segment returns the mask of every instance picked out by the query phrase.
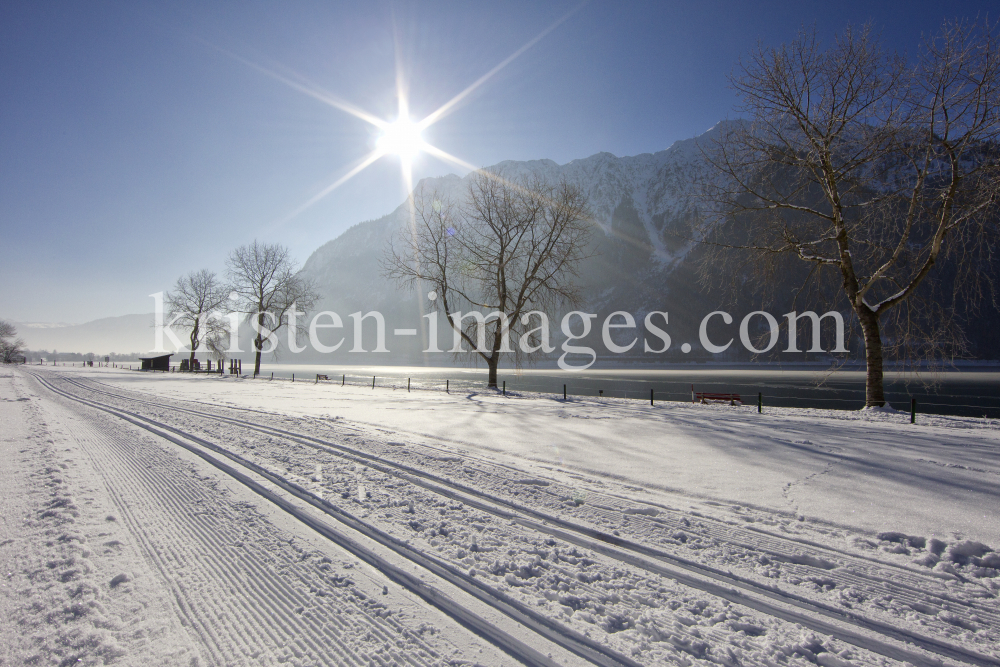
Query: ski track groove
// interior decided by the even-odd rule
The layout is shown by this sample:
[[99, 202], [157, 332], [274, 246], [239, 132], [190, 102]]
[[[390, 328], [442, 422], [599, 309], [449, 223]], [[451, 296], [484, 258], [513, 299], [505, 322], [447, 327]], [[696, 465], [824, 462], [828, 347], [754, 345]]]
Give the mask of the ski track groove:
[[[209, 570], [216, 576], [197, 582], [198, 587], [215, 589], [213, 593], [217, 592], [219, 580], [227, 583], [232, 589], [235, 577], [231, 569], [222, 573], [217, 565], [226, 561], [218, 550], [210, 548], [208, 554], [217, 557], [207, 560], [198, 557], [198, 568], [193, 568], [182, 555], [178, 554], [171, 548], [170, 552], [182, 570], [204, 571]], [[266, 619], [261, 614], [252, 619], [237, 611], [236, 615], [246, 622], [239, 623], [227, 623], [228, 629], [240, 638], [243, 646], [254, 646], [253, 638], [246, 636], [243, 631], [267, 625]], [[223, 647], [223, 643], [214, 629], [214, 624], [197, 623], [198, 631], [208, 633], [211, 637], [211, 642], [224, 656], [223, 660], [227, 661], [236, 651], [233, 646]], [[177, 493], [167, 493], [161, 499], [165, 507], [170, 508], [172, 516], [185, 516], [185, 505], [177, 501]], [[206, 534], [200, 521], [189, 515], [190, 522], [184, 522], [195, 530], [200, 544], [212, 544], [211, 538]], [[200, 618], [212, 617], [216, 619], [225, 619], [227, 612], [217, 605], [201, 607]], [[171, 489], [177, 488], [172, 484], [177, 480], [165, 480], [161, 479], [160, 488]], [[281, 627], [285, 636], [292, 636], [293, 628]], [[281, 646], [281, 638], [273, 637], [275, 646]], [[266, 599], [258, 588], [256, 597], [258, 599]], [[140, 472], [143, 467], [132, 465], [133, 471]], [[213, 600], [218, 598], [213, 594], [207, 598]], [[207, 596], [201, 596], [199, 600], [204, 600]], [[254, 589], [258, 587], [250, 583]], [[278, 621], [277, 616], [272, 622]]]
[[[194, 531], [199, 543], [211, 545], [215, 542], [205, 530], [200, 511], [190, 515], [187, 510], [190, 506], [190, 502], [186, 504], [178, 501], [178, 496], [185, 496], [188, 501], [194, 499], [192, 495], [178, 492], [177, 479], [166, 479], [161, 475], [157, 475], [158, 487], [172, 491], [164, 494], [160, 499], [164, 507], [168, 508], [172, 516], [187, 516], [188, 520], [182, 526]], [[232, 570], [228, 568], [224, 575], [220, 577], [219, 564], [226, 562], [224, 555], [215, 548], [209, 547], [209, 553], [214, 557], [206, 562], [204, 558], [198, 558], [200, 567], [194, 570], [203, 572], [208, 568], [217, 576], [198, 582], [200, 587], [217, 589], [219, 581], [231, 582], [234, 578]], [[242, 643], [247, 646], [253, 645], [252, 640], [244, 634], [244, 628], [255, 628], [263, 619], [258, 617], [255, 623], [230, 624], [234, 633], [242, 639]], [[226, 613], [217, 607], [205, 610], [217, 618], [224, 617]], [[122, 446], [117, 448], [125, 461], [131, 460], [128, 455], [135, 452], [122, 451]], [[210, 624], [205, 630], [213, 634], [213, 643], [221, 645]], [[143, 467], [133, 463], [130, 467], [133, 472], [141, 474]], [[187, 562], [178, 562], [184, 570], [191, 569]], [[282, 628], [285, 634], [290, 636], [293, 631], [289, 628]], [[174, 554], [175, 559], [180, 560], [179, 554]], [[215, 599], [214, 595], [209, 599]]]
[[202, 630], [196, 619], [194, 606], [185, 591], [185, 587], [171, 575], [168, 560], [177, 560], [176, 557], [167, 557], [167, 553], [174, 551], [171, 544], [153, 546], [147, 534], [145, 528], [137, 517], [134, 504], [125, 501], [114, 478], [109, 475], [110, 469], [105, 458], [97, 455], [98, 448], [94, 446], [90, 434], [77, 431], [77, 435], [88, 456], [105, 481], [107, 489], [121, 516], [124, 517], [130, 528], [130, 533], [140, 541], [143, 554], [154, 566], [161, 578], [169, 587], [179, 611], [184, 626], [194, 631], [202, 648], [209, 653], [214, 664], [221, 664], [222, 658], [219, 652], [219, 648]]
[[[125, 417], [130, 420], [137, 419], [147, 423], [159, 430], [170, 430], [174, 427], [168, 427], [158, 422], [153, 421], [148, 418], [137, 414], [129, 413], [120, 408], [116, 408], [107, 404], [92, 402], [69, 393], [58, 389], [48, 380], [35, 375], [36, 379], [55, 393], [71, 401], [75, 401], [103, 411], [110, 415], [120, 417]], [[595, 657], [590, 660], [597, 659], [599, 663], [609, 665], [613, 664], [618, 665], [637, 665], [634, 661], [621, 655], [616, 655], [614, 651], [603, 646], [597, 645], [591, 648], [586, 648], [588, 640], [584, 639], [583, 643], [579, 638], [572, 640], [564, 645], [567, 649], [575, 652], [578, 649], [568, 647], [574, 646], [573, 642], [577, 642], [577, 647], [582, 643], [586, 652], [590, 650]], [[531, 647], [527, 647], [522, 644], [522, 648], [513, 649], [520, 652], [520, 656], [519, 660], [526, 660], [529, 664], [546, 665], [554, 664], [550, 658], [547, 658]], [[398, 664], [401, 662], [407, 662], [406, 656], [393, 652], [393, 654], [388, 656], [377, 654], [367, 656], [369, 664], [373, 661], [389, 661], [384, 664]], [[537, 632], [550, 641], [555, 641], [555, 643], [564, 643], [559, 634], [553, 635], [544, 628], [548, 627], [544, 624], [541, 624], [536, 627], [532, 625], [530, 620], [526, 627], [530, 630]], [[398, 637], [400, 633], [398, 632], [391, 633], [385, 632], [382, 636]], [[176, 433], [190, 440], [192, 436], [174, 429]], [[370, 630], [374, 630], [379, 624], [375, 622]], [[212, 459], [213, 457], [205, 455], [198, 455], [204, 458]], [[245, 467], [247, 462], [237, 464]], [[508, 640], [498, 639], [494, 641], [509, 641], [509, 636]], [[143, 473], [144, 469], [139, 467], [139, 472]], [[152, 469], [152, 466], [147, 466], [145, 470]], [[503, 637], [502, 631], [497, 637]], [[427, 649], [426, 653], [434, 653]], [[199, 443], [198, 447], [200, 448], [204, 446]], [[233, 469], [228, 464], [224, 466]], [[515, 639], [514, 644], [520, 641]], [[525, 621], [519, 621], [523, 624]], [[194, 438], [196, 442], [199, 440]], [[262, 489], [257, 493], [261, 493]], [[189, 517], [189, 521], [193, 517]], [[283, 566], [287, 566], [286, 562]], [[59, 379], [66, 380], [60, 377]]]
[[[295, 593], [287, 586], [275, 587], [274, 575], [267, 572], [254, 560], [240, 555], [239, 560], [253, 577], [241, 577], [239, 571], [225, 565], [231, 560], [217, 549], [212, 549], [211, 554], [216, 557], [207, 560], [199, 558], [203, 567], [214, 572], [216, 576], [204, 583], [218, 589], [218, 581], [224, 581], [233, 589], [233, 582], [240, 583], [254, 591], [256, 600], [267, 600], [271, 609], [277, 613], [264, 615], [260, 612], [251, 612], [255, 617], [256, 623], [245, 623], [246, 627], [254, 628], [267, 625], [266, 618], [278, 627], [284, 637], [273, 637], [275, 646], [291, 641], [303, 641], [302, 638], [323, 630], [314, 626], [311, 633], [302, 632], [305, 628], [286, 625], [282, 619], [295, 618], [294, 608], [298, 606], [313, 606], [311, 601], [294, 597]], [[207, 517], [215, 518], [212, 513], [194, 512], [182, 525], [191, 528], [201, 543], [213, 543], [212, 535], [224, 534], [222, 523], [216, 521], [213, 525], [208, 525]], [[203, 501], [204, 497], [178, 493], [167, 493], [163, 498], [164, 503], [170, 507], [172, 516], [184, 516], [191, 504], [182, 502], [179, 497], [185, 496], [188, 501], [194, 500]], [[170, 489], [183, 488], [175, 486], [175, 480], [161, 478], [160, 486]], [[311, 642], [310, 647], [314, 655], [322, 655], [320, 648]], [[133, 469], [139, 472], [143, 467], [133, 465]], [[253, 646], [252, 641], [244, 640], [246, 645]], [[242, 624], [236, 624], [235, 629], [239, 632]], [[130, 452], [121, 452], [126, 458]], [[351, 655], [358, 661], [358, 655]], [[224, 596], [229, 600], [233, 596]]]
[[[748, 550], [762, 552], [781, 561], [783, 569], [798, 575], [803, 579], [819, 576], [837, 582], [840, 588], [851, 586], [868, 586], [862, 579], [883, 586], [898, 599], [925, 604], [929, 602], [928, 595], [941, 600], [937, 605], [940, 609], [948, 609], [946, 602], [972, 608], [980, 616], [984, 615], [996, 622], [1000, 622], [1000, 612], [994, 607], [985, 605], [976, 599], [962, 600], [938, 591], [930, 591], [918, 587], [931, 585], [940, 586], [943, 580], [933, 576], [921, 577], [921, 573], [889, 563], [885, 563], [819, 547], [814, 548], [832, 554], [824, 560], [848, 561], [832, 569], [813, 568], [790, 561], [803, 555], [804, 550], [791, 548], [780, 540], [768, 536], [757, 545], [745, 540], [745, 529], [724, 526], [717, 520], [708, 520], [711, 524], [703, 534], [711, 539]], [[628, 515], [629, 521], [641, 524], [660, 524], [671, 529], [694, 533], [700, 532], [674, 518], [671, 522], [639, 515]], [[589, 511], [612, 522], [621, 516], [620, 510], [592, 506]], [[902, 580], [889, 579], [885, 572], [873, 572], [878, 566], [894, 569], [893, 575], [899, 576]], [[865, 570], [860, 572], [842, 569], [846, 565]], [[706, 522], [707, 517], [699, 516], [699, 522]], [[547, 491], [541, 491], [552, 495], [554, 502], [559, 498]]]
[[[272, 648], [295, 646], [301, 654], [321, 663], [329, 657], [329, 649], [325, 650], [312, 638], [317, 635], [341, 651], [336, 664], [369, 665], [374, 658], [385, 664], [386, 656], [374, 654], [365, 660], [313, 616], [322, 609], [314, 601], [298, 595], [282, 581], [260, 567], [256, 559], [240, 554], [239, 563], [248, 569], [244, 572], [227, 565], [233, 560], [224, 547], [228, 532], [215, 514], [200, 510], [208, 498], [175, 469], [150, 456], [150, 449], [140, 447], [113, 435], [107, 436], [98, 444], [95, 435], [76, 432], [85, 445], [88, 456], [102, 473], [117, 508], [143, 543], [143, 549], [172, 591], [181, 616], [210, 655], [214, 664], [252, 664], [277, 663], [272, 656], [250, 655], [250, 647], [262, 645]], [[163, 492], [157, 499], [170, 517], [183, 517], [169, 530], [158, 532], [159, 537], [171, 537], [167, 543], [154, 545], [146, 534], [149, 523], [138, 516], [151, 504], [148, 498], [138, 499], [130, 492], [131, 501], [125, 501], [117, 479], [142, 480]], [[400, 655], [392, 640], [400, 634], [398, 625], [390, 632], [383, 621], [362, 610], [370, 627], [364, 628], [384, 644], [391, 646], [392, 660], [416, 664], [413, 654]], [[193, 541], [205, 548], [205, 556], [183, 552], [175, 547]], [[327, 614], [325, 625], [342, 629], [346, 627], [336, 615]], [[178, 582], [177, 572], [212, 574], [202, 579], [196, 574]], [[251, 605], [243, 597], [224, 593], [237, 590], [250, 591]], [[226, 637], [217, 632], [210, 620], [224, 621]], [[300, 606], [314, 613], [304, 620], [293, 609]], [[270, 641], [264, 641], [264, 633], [254, 638], [243, 633], [247, 631], [265, 632]], [[209, 591], [208, 595], [192, 595], [192, 589]], [[297, 573], [298, 580], [313, 585], [301, 573]], [[319, 599], [326, 601], [335, 599], [329, 594]], [[424, 648], [421, 652], [428, 658], [432, 652]], [[118, 455], [112, 458], [106, 454], [109, 449]], [[162, 474], [164, 469], [176, 474], [169, 476]], [[240, 640], [234, 643], [230, 638], [234, 635]], [[288, 625], [281, 619], [293, 619]]]
[[[977, 600], [961, 600], [934, 591], [918, 590], [916, 586], [941, 585], [941, 580], [897, 565], [861, 555], [850, 554], [792, 537], [776, 536], [764, 530], [728, 525], [717, 519], [698, 514], [699, 527], [707, 528], [702, 534], [733, 546], [760, 551], [775, 556], [788, 571], [797, 573], [806, 579], [817, 575], [837, 582], [838, 586], [871, 586], [859, 579], [877, 583], [893, 591], [897, 597], [906, 601], [927, 604], [929, 595], [941, 600], [937, 607], [954, 612], [954, 604], [973, 608], [980, 614], [995, 620], [1000, 616], [993, 607], [988, 607]], [[243, 420], [201, 412], [100, 390], [73, 379], [62, 377], [62, 379], [84, 390], [108, 395], [116, 399], [147, 404], [157, 409], [182, 410], [213, 420], [221, 420], [233, 425], [259, 431], [281, 438], [289, 437], [312, 440], [320, 444], [320, 450], [348, 461], [358, 462], [358, 456], [374, 458], [378, 463], [430, 478], [436, 483], [477, 495], [491, 503], [498, 502], [525, 511], [514, 504], [471, 489], [435, 474], [414, 469], [410, 466], [359, 452], [348, 445], [334, 445], [309, 434], [288, 432], [270, 425], [249, 423]], [[627, 515], [630, 523], [644, 524], [648, 527], [662, 531], [664, 526], [695, 533], [689, 524], [683, 524], [675, 515], [678, 511], [654, 505], [662, 514], [654, 518], [639, 514]], [[801, 555], [811, 549], [825, 554], [827, 559], [846, 560], [862, 572], [845, 571], [842, 567], [835, 569], [813, 568], [785, 560]], [[596, 507], [588, 501], [587, 509], [609, 520], [620, 520], [623, 515], [621, 508], [607, 507]], [[217, 409], [238, 412], [251, 412], [274, 418], [270, 413], [253, 410], [242, 410], [225, 406], [212, 406]], [[558, 502], [561, 498], [547, 489], [542, 489], [540, 493], [548, 494], [553, 502]], [[345, 425], [325, 423], [328, 430], [335, 431]], [[483, 464], [474, 457], [465, 456], [462, 462], [467, 468], [469, 459]], [[606, 493], [607, 500], [616, 501], [615, 496]], [[902, 577], [906, 581], [892, 580], [888, 576]], [[295, 440], [301, 444], [315, 447], [317, 445]], [[894, 570], [891, 575], [884, 572], [888, 569]], [[330, 450], [334, 447], [348, 452]], [[490, 463], [496, 468], [505, 466]], [[629, 500], [633, 503], [643, 503], [638, 500]], [[287, 419], [279, 421], [287, 426]], [[991, 664], [999, 664], [992, 660], [987, 661]], [[760, 583], [750, 582], [760, 588]], [[396, 475], [407, 481], [407, 477]]]

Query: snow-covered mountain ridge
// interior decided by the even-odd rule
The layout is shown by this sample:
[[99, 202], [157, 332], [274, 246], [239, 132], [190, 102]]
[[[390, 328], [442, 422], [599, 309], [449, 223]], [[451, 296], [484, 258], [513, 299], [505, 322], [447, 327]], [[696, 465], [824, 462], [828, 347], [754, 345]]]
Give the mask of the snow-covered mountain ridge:
[[[701, 145], [707, 145], [723, 127], [721, 123], [698, 137], [677, 142], [663, 151], [623, 157], [604, 152], [561, 165], [551, 160], [505, 161], [493, 166], [512, 178], [531, 173], [553, 181], [565, 180], [579, 185], [586, 191], [598, 231], [595, 235], [597, 255], [581, 267], [580, 275], [586, 304], [597, 311], [613, 302], [616, 307], [641, 312], [663, 307], [664, 278], [675, 271], [689, 250], [690, 223], [693, 213], [687, 194], [701, 167]], [[415, 294], [404, 292], [383, 276], [378, 264], [391, 237], [407, 223], [408, 209], [404, 201], [389, 215], [355, 225], [316, 250], [305, 263], [303, 273], [317, 282], [321, 296], [317, 309], [336, 311], [343, 314], [360, 310], [374, 310], [412, 320], [418, 311]], [[416, 186], [458, 200], [464, 196], [470, 178], [453, 175], [424, 179]]]
[[[671, 219], [687, 211], [685, 193], [700, 165], [699, 142], [708, 143], [723, 126], [722, 122], [698, 137], [679, 141], [662, 151], [622, 157], [603, 152], [560, 165], [552, 160], [504, 161], [492, 166], [513, 177], [534, 173], [553, 181], [565, 180], [581, 185], [589, 198], [595, 220], [609, 235], [613, 233], [612, 220], [615, 210], [625, 201], [630, 202], [638, 214], [655, 259], [666, 262], [675, 256], [663, 238]], [[379, 219], [360, 223], [315, 251], [306, 263], [307, 270], [313, 270], [327, 258], [342, 258], [360, 250], [393, 223], [403, 223], [407, 214], [406, 205], [403, 201], [395, 211]], [[469, 178], [451, 175], [422, 179], [416, 188], [437, 190], [457, 198], [463, 195]]]

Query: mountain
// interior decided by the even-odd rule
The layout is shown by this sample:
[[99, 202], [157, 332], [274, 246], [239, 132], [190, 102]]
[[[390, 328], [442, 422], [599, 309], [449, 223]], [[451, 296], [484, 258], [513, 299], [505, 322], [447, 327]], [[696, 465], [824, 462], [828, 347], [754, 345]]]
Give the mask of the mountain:
[[[602, 314], [625, 309], [639, 320], [650, 310], [670, 311], [672, 317], [697, 310], [701, 300], [693, 293], [694, 275], [685, 261], [692, 249], [690, 223], [694, 213], [684, 193], [702, 169], [698, 142], [710, 140], [724, 126], [720, 124], [698, 138], [678, 141], [667, 150], [622, 158], [605, 152], [560, 165], [550, 160], [506, 161], [496, 165], [509, 179], [532, 172], [554, 182], [565, 180], [580, 185], [586, 193], [597, 225], [593, 240], [595, 256], [584, 262], [579, 273], [584, 293], [583, 311]], [[349, 313], [379, 311], [386, 317], [387, 338], [391, 340], [393, 328], [421, 327], [421, 307], [427, 308], [425, 295], [402, 289], [383, 276], [380, 264], [389, 241], [408, 225], [409, 209], [405, 202], [383, 218], [360, 223], [317, 249], [306, 261], [301, 274], [316, 281], [321, 297], [314, 312], [332, 310], [343, 319], [348, 342], [338, 351], [322, 358], [350, 362], [353, 355], [346, 349], [352, 340]], [[422, 180], [416, 187], [458, 200], [464, 196], [471, 177], [447, 176]], [[421, 362], [423, 343], [415, 338], [391, 343], [392, 363]], [[449, 347], [451, 334], [442, 320], [440, 334], [442, 348]], [[375, 348], [374, 334], [365, 329], [365, 350]], [[551, 323], [555, 340], [560, 339], [558, 320]], [[438, 355], [441, 359], [425, 361], [429, 363], [446, 363], [447, 355]], [[365, 363], [384, 363], [369, 355]], [[691, 333], [691, 325], [682, 328]]]
[[[561, 165], [549, 159], [495, 164], [511, 179], [528, 173], [579, 184], [587, 195], [596, 225], [592, 241], [593, 255], [582, 263], [578, 272], [584, 300], [578, 309], [598, 315], [584, 344], [593, 348], [604, 362], [623, 364], [693, 361], [737, 361], [752, 356], [736, 341], [724, 354], [710, 355], [699, 344], [699, 326], [706, 314], [723, 309], [734, 315], [733, 325], [717, 330], [720, 343], [735, 335], [743, 316], [762, 307], [752, 289], [742, 289], [730, 306], [721, 292], [710, 296], [702, 289], [700, 268], [706, 247], [689, 241], [697, 213], [686, 193], [704, 169], [699, 143], [707, 144], [726, 128], [723, 122], [698, 137], [677, 142], [661, 152], [624, 157], [601, 153]], [[320, 297], [311, 314], [331, 310], [341, 318], [342, 329], [319, 331], [320, 342], [329, 346], [342, 338], [344, 342], [336, 352], [319, 353], [309, 347], [298, 355], [282, 351], [282, 362], [346, 364], [391, 364], [446, 365], [454, 361], [450, 354], [422, 354], [426, 344], [424, 314], [435, 309], [424, 291], [402, 288], [384, 276], [381, 264], [390, 240], [408, 228], [409, 207], [405, 201], [388, 215], [355, 225], [317, 249], [304, 264], [301, 274], [315, 281]], [[153, 347], [152, 315], [132, 315], [71, 326], [27, 324], [17, 325], [29, 348], [70, 352], [145, 351]], [[788, 311], [825, 310], [822, 297], [805, 304], [816, 295], [794, 301], [811, 266], [795, 261], [775, 277], [774, 295], [782, 295], [764, 308], [778, 319]], [[989, 307], [961, 314], [973, 356], [986, 360], [1000, 356], [1000, 315]], [[376, 311], [384, 315], [387, 353], [355, 354], [352, 313]], [[627, 354], [610, 354], [602, 342], [602, 324], [610, 314], [621, 310], [635, 317], [637, 330], [610, 330], [612, 342], [626, 345], [638, 335], [639, 341]], [[417, 187], [457, 201], [465, 197], [471, 177], [446, 176], [421, 180]], [[643, 336], [655, 350], [663, 345], [658, 337], [644, 331], [644, 316], [653, 311], [670, 313], [667, 325], [657, 315], [654, 324], [668, 331], [673, 343], [665, 354], [645, 352]], [[561, 313], [549, 313], [552, 342], [558, 348], [541, 364], [554, 364], [565, 336], [560, 332]], [[450, 349], [453, 335], [446, 321], [439, 319], [438, 348]], [[376, 346], [374, 325], [366, 322], [361, 347], [371, 352]], [[864, 349], [856, 331], [848, 334], [848, 347], [856, 357]], [[777, 354], [785, 362], [810, 360], [811, 354]], [[240, 348], [250, 350], [250, 330], [241, 326]], [[723, 281], [742, 286], [751, 277], [722, 275]], [[396, 329], [416, 329], [420, 336], [395, 336]], [[947, 286], [948, 269], [942, 268], [943, 284]], [[690, 353], [682, 352], [682, 343], [691, 344]], [[728, 235], [730, 222], [719, 229]]]
[[[510, 179], [532, 172], [554, 182], [564, 180], [580, 185], [587, 195], [596, 224], [591, 257], [580, 265], [579, 275], [584, 301], [578, 309], [598, 315], [585, 342], [605, 361], [620, 364], [693, 361], [739, 361], [754, 357], [737, 339], [725, 353], [710, 355], [700, 345], [699, 324], [712, 311], [727, 310], [735, 320], [726, 328], [715, 319], [720, 343], [737, 335], [742, 318], [763, 308], [753, 273], [714, 276], [718, 291], [708, 294], [702, 285], [707, 247], [690, 241], [698, 212], [687, 194], [699, 177], [706, 176], [702, 150], [728, 130], [726, 120], [698, 137], [677, 142], [661, 152], [624, 157], [601, 153], [561, 165], [549, 159], [495, 164]], [[383, 218], [358, 224], [316, 250], [307, 260], [301, 273], [317, 282], [321, 297], [316, 310], [334, 311], [342, 318], [344, 329], [326, 332], [325, 345], [346, 338], [340, 349], [330, 354], [302, 353], [298, 359], [338, 363], [409, 363], [438, 365], [452, 361], [448, 354], [423, 355], [424, 337], [394, 338], [393, 328], [427, 329], [422, 317], [433, 305], [422, 291], [403, 289], [384, 277], [380, 264], [390, 240], [408, 227], [409, 209], [405, 202]], [[790, 311], [826, 311], [836, 303], [849, 327], [845, 340], [853, 358], [863, 357], [863, 342], [834, 275], [820, 287], [801, 290], [815, 266], [791, 259], [771, 280], [764, 308], [779, 321]], [[975, 359], [1000, 358], [1000, 312], [985, 301], [982, 308], [959, 301], [954, 312], [955, 323], [966, 332], [967, 353]], [[351, 313], [382, 312], [386, 322], [386, 344], [393, 354], [356, 355], [349, 350], [353, 340]], [[620, 310], [634, 315], [638, 330], [613, 330], [608, 333], [614, 343], [628, 345], [639, 333], [639, 341], [629, 352], [620, 355], [606, 352], [601, 329], [606, 317]], [[448, 176], [423, 180], [417, 187], [458, 201], [464, 198], [471, 177]], [[926, 303], [948, 303], [955, 267], [948, 262], [921, 289]], [[644, 333], [643, 318], [653, 311], [670, 313], [666, 326], [657, 315], [654, 323], [668, 331], [673, 343], [667, 353], [646, 353], [642, 338], [645, 334], [654, 350], [662, 346], [654, 331]], [[781, 343], [771, 351], [771, 360], [804, 361], [817, 359], [810, 353], [783, 353], [787, 342], [782, 328]], [[559, 330], [560, 313], [550, 313], [552, 341], [557, 347], [566, 337]], [[450, 349], [452, 332], [443, 318], [439, 323], [439, 348]], [[762, 316], [756, 316], [748, 333], [751, 339], [767, 331]], [[364, 331], [364, 350], [375, 348], [374, 329], [369, 322]], [[728, 220], [719, 229], [725, 239], [738, 232]], [[982, 270], [1000, 276], [999, 261]], [[832, 323], [827, 319], [823, 336], [832, 335]], [[560, 353], [558, 349], [544, 363], [553, 363]], [[682, 344], [689, 343], [691, 352], [683, 352]]]
[[[686, 310], [694, 311], [699, 299], [691, 297], [694, 276], [684, 262], [691, 250], [689, 221], [693, 214], [683, 195], [699, 168], [699, 140], [710, 139], [720, 125], [698, 138], [680, 141], [661, 152], [625, 157], [602, 153], [560, 165], [550, 160], [506, 161], [497, 165], [510, 179], [533, 172], [553, 181], [566, 180], [580, 185], [587, 194], [597, 227], [593, 240], [594, 255], [581, 266], [580, 277], [584, 290], [584, 311], [602, 314], [595, 327], [599, 332], [603, 314], [624, 309], [635, 315], [641, 328], [642, 316], [650, 310], [670, 310], [671, 324]], [[426, 344], [421, 336], [405, 339], [393, 338], [394, 328], [424, 328], [421, 317], [428, 304], [424, 295], [401, 288], [383, 276], [380, 264], [389, 240], [408, 225], [409, 208], [405, 202], [387, 216], [355, 225], [319, 248], [307, 259], [301, 272], [319, 286], [320, 299], [313, 312], [334, 311], [343, 319], [344, 331], [328, 332], [335, 341], [344, 334], [347, 342], [335, 353], [321, 354], [308, 350], [298, 355], [282, 353], [282, 361], [328, 361], [340, 363], [424, 363], [435, 365], [451, 363], [450, 355], [440, 354], [428, 359], [420, 353]], [[102, 319], [79, 325], [20, 323], [17, 328], [29, 349], [87, 353], [146, 351], [155, 347], [151, 314]], [[353, 324], [350, 313], [377, 311], [385, 316], [388, 347], [392, 354], [351, 354]], [[458, 200], [464, 198], [470, 177], [446, 176], [422, 180], [418, 186]], [[451, 331], [442, 320], [439, 335], [441, 349], [451, 348]], [[371, 351], [376, 345], [370, 323], [365, 325], [364, 348]], [[553, 341], [560, 341], [558, 313], [552, 313]], [[249, 332], [241, 329], [241, 348], [248, 349]]]

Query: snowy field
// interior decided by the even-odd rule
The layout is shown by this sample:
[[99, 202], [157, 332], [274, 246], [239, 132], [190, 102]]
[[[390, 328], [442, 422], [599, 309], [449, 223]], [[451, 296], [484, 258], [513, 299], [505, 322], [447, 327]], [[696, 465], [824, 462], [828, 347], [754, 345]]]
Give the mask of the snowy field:
[[1, 664], [297, 664], [822, 665], [1000, 665], [1000, 470], [1000, 421], [922, 416], [911, 426], [908, 414], [701, 405], [478, 392], [413, 391], [396, 388], [63, 367], [0, 368], [0, 471], [4, 486], [0, 554], [5, 564]]

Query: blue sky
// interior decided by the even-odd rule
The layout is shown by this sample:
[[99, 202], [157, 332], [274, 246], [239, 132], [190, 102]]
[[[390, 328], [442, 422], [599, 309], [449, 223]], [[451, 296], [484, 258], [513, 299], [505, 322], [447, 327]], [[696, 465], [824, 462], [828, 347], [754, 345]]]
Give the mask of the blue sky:
[[[874, 20], [890, 47], [913, 53], [923, 33], [933, 32], [944, 18], [987, 16], [991, 2], [585, 2], [421, 3], [251, 2], [7, 2], [0, 9], [0, 318], [22, 321], [82, 321], [153, 309], [149, 293], [169, 288], [178, 276], [192, 269], [222, 270], [228, 250], [255, 238], [287, 244], [299, 261], [353, 224], [391, 212], [405, 197], [398, 159], [387, 155], [300, 214], [288, 217], [373, 149], [378, 134], [370, 124], [294, 89], [247, 63], [304, 80], [387, 121], [396, 118], [396, 62], [401, 63], [409, 89], [411, 115], [417, 120], [439, 107], [572, 10], [571, 16], [464, 99], [454, 110], [424, 133], [431, 143], [475, 166], [546, 157], [561, 163], [605, 151], [621, 156], [663, 150], [676, 140], [693, 137], [735, 112], [727, 77], [740, 57], [759, 41], [775, 45], [793, 38], [800, 25], [814, 25], [827, 40], [847, 24]], [[413, 165], [415, 178], [458, 171], [453, 165], [424, 156]]]

